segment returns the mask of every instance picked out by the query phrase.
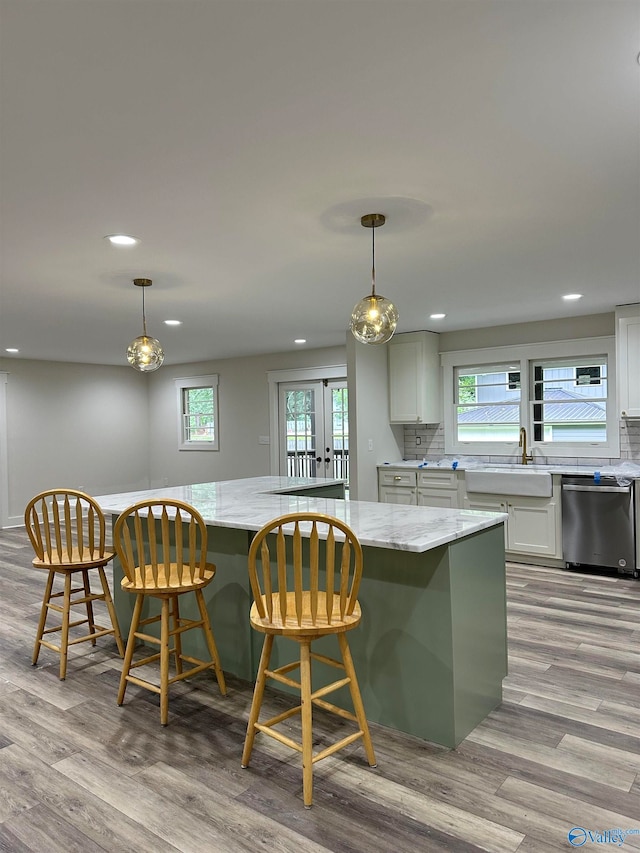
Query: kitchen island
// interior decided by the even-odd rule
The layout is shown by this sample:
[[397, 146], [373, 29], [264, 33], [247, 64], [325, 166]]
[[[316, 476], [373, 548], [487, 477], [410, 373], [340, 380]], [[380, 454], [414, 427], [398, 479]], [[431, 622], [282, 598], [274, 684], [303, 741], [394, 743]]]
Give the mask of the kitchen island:
[[[247, 554], [252, 535], [274, 516], [297, 511], [315, 511], [339, 517], [353, 529], [363, 546], [364, 566], [359, 598], [363, 615], [361, 625], [348, 635], [368, 719], [453, 748], [502, 700], [502, 680], [507, 672], [505, 564], [502, 513], [403, 506], [344, 500], [343, 481], [282, 477], [258, 477], [101, 496], [96, 499], [104, 511], [114, 517], [136, 501], [156, 497], [181, 499], [198, 508], [209, 528], [209, 559], [217, 565], [217, 575], [205, 593], [224, 670], [250, 682], [254, 679], [263, 638], [249, 627], [251, 597], [247, 568]], [[128, 628], [134, 598], [120, 589], [121, 572], [116, 562], [114, 598], [123, 633]], [[274, 668], [293, 659], [291, 644], [278, 638], [272, 659]], [[317, 650], [335, 656], [335, 637], [327, 637], [317, 643]], [[315, 688], [334, 677], [319, 668]], [[194, 652], [204, 654], [204, 644], [194, 631]]]

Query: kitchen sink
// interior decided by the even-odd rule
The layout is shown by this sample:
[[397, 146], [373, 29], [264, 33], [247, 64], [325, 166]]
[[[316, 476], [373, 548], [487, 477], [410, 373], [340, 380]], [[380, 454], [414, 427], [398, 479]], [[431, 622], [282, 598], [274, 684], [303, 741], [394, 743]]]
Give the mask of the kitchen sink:
[[467, 492], [478, 492], [487, 494], [544, 497], [550, 497], [552, 493], [552, 478], [550, 473], [523, 466], [522, 468], [488, 467], [480, 469], [468, 469], [465, 474]]

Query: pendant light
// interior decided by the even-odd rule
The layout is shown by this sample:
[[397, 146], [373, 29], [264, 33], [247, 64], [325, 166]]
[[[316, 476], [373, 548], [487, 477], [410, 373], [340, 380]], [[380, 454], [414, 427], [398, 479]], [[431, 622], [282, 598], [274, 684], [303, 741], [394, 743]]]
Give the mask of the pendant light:
[[144, 298], [145, 288], [152, 286], [152, 280], [144, 278], [137, 278], [132, 281], [135, 286], [142, 288], [142, 302], [143, 334], [132, 341], [127, 350], [127, 360], [132, 367], [141, 372], [151, 372], [162, 366], [164, 359], [164, 353], [159, 341], [147, 335]]
[[369, 344], [379, 344], [386, 343], [394, 334], [398, 320], [398, 312], [392, 302], [383, 296], [376, 294], [375, 285], [375, 229], [385, 223], [385, 216], [378, 213], [363, 215], [361, 221], [362, 226], [372, 230], [372, 293], [357, 303], [352, 312], [350, 324], [350, 329], [355, 338], [362, 343]]

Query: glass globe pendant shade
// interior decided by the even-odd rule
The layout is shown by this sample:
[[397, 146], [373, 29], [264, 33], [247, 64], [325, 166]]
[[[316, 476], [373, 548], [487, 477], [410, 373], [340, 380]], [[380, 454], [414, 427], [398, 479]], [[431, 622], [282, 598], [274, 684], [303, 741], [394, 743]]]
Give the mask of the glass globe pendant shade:
[[151, 372], [156, 370], [161, 367], [164, 361], [164, 353], [159, 341], [152, 337], [143, 334], [132, 341], [127, 350], [127, 359], [130, 365], [140, 372]]
[[142, 306], [143, 334], [134, 339], [129, 345], [127, 351], [127, 361], [135, 369], [144, 373], [154, 371], [161, 367], [165, 358], [163, 350], [159, 341], [151, 336], [147, 335], [144, 292], [146, 288], [152, 285], [151, 279], [143, 278], [138, 278], [133, 280], [134, 285], [141, 288], [142, 294]]
[[383, 344], [390, 340], [396, 329], [399, 317], [398, 312], [393, 303], [383, 296], [372, 293], [358, 302], [351, 313], [350, 329], [355, 338], [363, 344]]

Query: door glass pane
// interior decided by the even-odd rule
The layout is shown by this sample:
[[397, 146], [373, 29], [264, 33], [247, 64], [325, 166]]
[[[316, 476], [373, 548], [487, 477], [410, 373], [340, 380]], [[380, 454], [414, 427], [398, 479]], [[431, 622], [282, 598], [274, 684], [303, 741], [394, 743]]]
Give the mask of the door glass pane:
[[284, 405], [286, 425], [287, 475], [292, 476], [316, 476], [316, 423], [317, 419], [315, 402], [316, 396], [313, 389], [301, 389], [297, 390], [284, 390]]
[[335, 387], [329, 389], [331, 402], [331, 429], [333, 468], [331, 476], [337, 479], [344, 479], [348, 481], [349, 467], [348, 406], [348, 392], [346, 387]]

